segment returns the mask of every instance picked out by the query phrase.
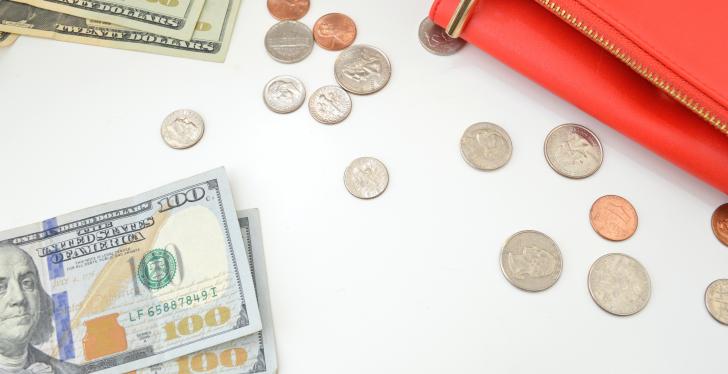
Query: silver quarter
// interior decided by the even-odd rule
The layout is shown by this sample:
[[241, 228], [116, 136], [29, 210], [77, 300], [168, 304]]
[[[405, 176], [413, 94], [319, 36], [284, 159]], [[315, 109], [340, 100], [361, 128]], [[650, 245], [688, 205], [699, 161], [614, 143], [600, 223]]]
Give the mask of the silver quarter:
[[512, 152], [512, 145], [511, 140], [507, 132], [503, 129], [495, 124], [483, 122], [474, 124], [467, 128], [461, 138], [460, 143], [461, 153], [465, 161], [474, 168], [481, 170], [494, 170], [503, 166], [510, 160]]
[[297, 78], [290, 76], [278, 76], [269, 81], [264, 88], [263, 97], [266, 104], [270, 110], [280, 114], [290, 113], [298, 109], [304, 103], [306, 96], [306, 91], [302, 82]]
[[385, 54], [380, 50], [374, 47], [366, 45], [354, 45], [340, 53], [335, 63], [335, 76], [337, 81], [343, 88], [352, 93], [362, 95], [370, 94], [381, 90], [389, 82], [391, 75], [391, 65], [389, 60]]
[[344, 175], [344, 183], [347, 190], [354, 196], [361, 199], [372, 199], [382, 194], [387, 188], [389, 181], [389, 175], [386, 166], [380, 161], [371, 157], [362, 157], [354, 160], [346, 169]]
[[351, 98], [348, 93], [338, 86], [325, 86], [316, 90], [309, 99], [309, 111], [313, 118], [319, 122], [325, 124], [336, 124], [341, 122], [348, 117], [352, 109], [352, 103]]
[[175, 111], [166, 117], [163, 122], [161, 128], [161, 135], [166, 144], [175, 149], [183, 149], [191, 147], [198, 143], [201, 139], [204, 133], [205, 127], [202, 117], [197, 113], [191, 110], [184, 109]]
[[728, 325], [728, 279], [720, 279], [713, 282], [707, 287], [705, 295], [705, 301], [706, 307], [711, 316], [717, 321], [725, 325]]
[[553, 129], [546, 138], [544, 146], [544, 151], [546, 159], [551, 168], [561, 175], [569, 178], [580, 179], [588, 177], [592, 175], [600, 168], [603, 161], [603, 151], [601, 143], [595, 134], [590, 130], [583, 126], [575, 124], [564, 124]]
[[462, 49], [465, 44], [465, 41], [459, 38], [451, 38], [443, 28], [431, 21], [429, 17], [426, 17], [420, 24], [418, 33], [420, 42], [425, 49], [431, 53], [442, 56], [447, 56], [452, 55]]
[[275, 60], [284, 63], [295, 63], [303, 60], [311, 53], [314, 43], [312, 32], [306, 25], [300, 22], [287, 20], [289, 21], [282, 21], [272, 26], [267, 33], [265, 37], [265, 47], [271, 57]]
[[612, 253], [603, 256], [596, 260], [589, 270], [588, 279], [588, 286], [590, 294], [597, 305], [609, 313], [619, 316], [627, 316], [635, 314], [645, 308], [651, 296], [651, 284], [649, 276], [646, 270], [638, 261], [631, 257], [623, 254]]
[[507, 240], [501, 251], [500, 259], [502, 271], [508, 281], [514, 286], [523, 290], [534, 292], [546, 290], [555, 284], [558, 280], [562, 271], [563, 263], [561, 252], [557, 245], [551, 238], [540, 232], [531, 230], [527, 230], [516, 233]]

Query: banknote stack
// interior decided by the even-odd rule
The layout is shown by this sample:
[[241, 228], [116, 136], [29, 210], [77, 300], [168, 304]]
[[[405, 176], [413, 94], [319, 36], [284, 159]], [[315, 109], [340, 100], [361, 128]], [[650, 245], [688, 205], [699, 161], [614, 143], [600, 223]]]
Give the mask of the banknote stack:
[[258, 213], [254, 210], [236, 212], [224, 168], [220, 168], [129, 198], [78, 211], [0, 233], [0, 363], [1, 373], [149, 373], [275, 373], [277, 366]]
[[218, 62], [225, 61], [241, 0], [39, 0], [0, 0], [0, 47], [10, 45], [19, 34], [106, 47], [139, 51]]

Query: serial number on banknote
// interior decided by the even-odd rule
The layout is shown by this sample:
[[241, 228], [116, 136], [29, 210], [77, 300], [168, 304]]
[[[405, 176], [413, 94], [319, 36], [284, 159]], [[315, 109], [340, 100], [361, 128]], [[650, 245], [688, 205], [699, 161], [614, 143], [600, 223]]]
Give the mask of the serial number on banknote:
[[143, 318], [145, 315], [149, 317], [156, 317], [171, 312], [175, 311], [186, 306], [191, 306], [195, 304], [202, 303], [217, 297], [216, 287], [210, 287], [209, 290], [205, 289], [165, 302], [150, 306], [146, 310], [142, 308], [130, 313], [130, 320], [135, 321]]

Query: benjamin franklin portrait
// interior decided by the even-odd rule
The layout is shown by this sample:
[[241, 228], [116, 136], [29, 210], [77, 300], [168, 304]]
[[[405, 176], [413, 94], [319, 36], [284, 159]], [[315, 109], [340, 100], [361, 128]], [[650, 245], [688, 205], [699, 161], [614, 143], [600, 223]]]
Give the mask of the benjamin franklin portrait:
[[52, 300], [42, 287], [39, 278], [38, 271], [32, 259], [25, 251], [11, 244], [0, 244], [0, 373], [25, 374], [69, 374], [81, 372], [77, 366], [54, 359], [35, 347], [48, 341], [53, 334], [52, 315]]

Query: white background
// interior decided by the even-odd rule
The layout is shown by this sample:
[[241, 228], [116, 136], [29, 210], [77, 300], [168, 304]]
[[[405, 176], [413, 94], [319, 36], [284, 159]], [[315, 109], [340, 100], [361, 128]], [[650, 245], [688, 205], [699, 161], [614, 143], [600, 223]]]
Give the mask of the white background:
[[[421, 0], [313, 1], [304, 22], [311, 27], [319, 16], [337, 10], [354, 18], [360, 31], [356, 42], [376, 45], [390, 56], [394, 72], [388, 87], [371, 96], [354, 96], [352, 116], [340, 125], [326, 126], [313, 121], [305, 107], [290, 115], [273, 114], [262, 102], [262, 86], [275, 75], [290, 74], [301, 78], [309, 91], [334, 82], [333, 64], [337, 54], [316, 47], [307, 60], [290, 66], [268, 58], [262, 43], [266, 30], [275, 23], [262, 0], [244, 0], [226, 64], [220, 64], [21, 37], [13, 47], [0, 50], [0, 157], [2, 176], [0, 228], [6, 229], [135, 194], [224, 164], [230, 176], [238, 208], [260, 207], [281, 374], [323, 373], [724, 373], [727, 363], [728, 328], [712, 320], [703, 303], [704, 289], [714, 279], [728, 277], [728, 249], [717, 241], [710, 230], [710, 214], [727, 198], [471, 46], [450, 57], [431, 56], [418, 43], [417, 29], [431, 2]], [[625, 252], [642, 262], [652, 276], [653, 292], [648, 308], [633, 317], [617, 318], [598, 309], [587, 292], [586, 274], [593, 261], [607, 252]], [[553, 237], [565, 257], [562, 277], [552, 289], [534, 295], [512, 287], [499, 271], [499, 251], [506, 238], [522, 229], [537, 229]], [[541, 149], [548, 130], [564, 122], [582, 123], [595, 131], [605, 146], [605, 162], [599, 173], [578, 182], [559, 176], [547, 166]], [[509, 132], [515, 148], [510, 164], [495, 172], [476, 172], [461, 159], [458, 140], [466, 127], [477, 121], [497, 122]], [[593, 200], [606, 193], [628, 197], [640, 214], [636, 236], [622, 243], [607, 242], [593, 232], [587, 216]], [[362, 201], [348, 195], [341, 178], [349, 161], [364, 155], [377, 157], [388, 165], [392, 181], [387, 191], [376, 200]], [[191, 150], [169, 149], [158, 135], [162, 119], [172, 110], [189, 107], [201, 113], [208, 127], [204, 139]]]

